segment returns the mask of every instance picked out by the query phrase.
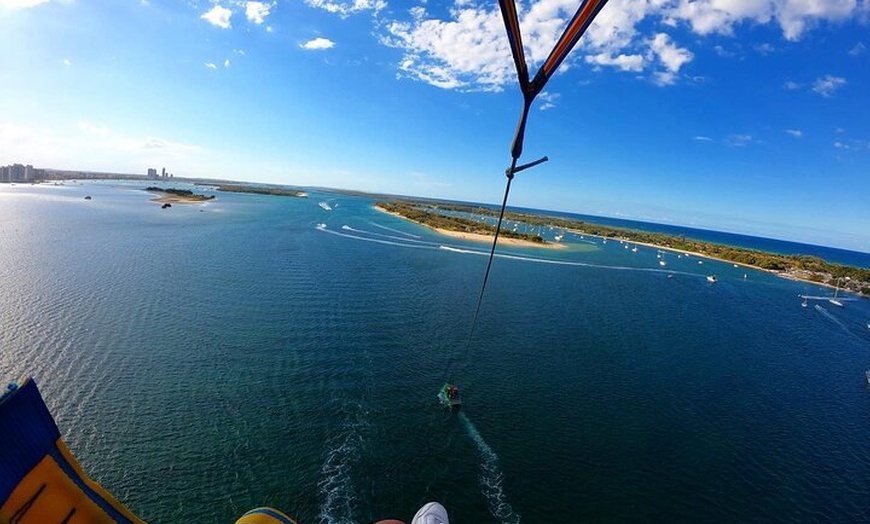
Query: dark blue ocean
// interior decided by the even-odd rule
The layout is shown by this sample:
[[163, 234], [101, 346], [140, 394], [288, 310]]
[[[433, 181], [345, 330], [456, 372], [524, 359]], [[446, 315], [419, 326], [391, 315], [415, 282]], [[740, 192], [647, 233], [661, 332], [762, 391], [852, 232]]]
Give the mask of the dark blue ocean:
[[[370, 523], [380, 518], [409, 518], [427, 500], [441, 501], [455, 523], [619, 522], [623, 523], [870, 522], [870, 395], [863, 377], [870, 364], [870, 301], [854, 298], [839, 309], [822, 298], [802, 307], [799, 295], [828, 296], [831, 290], [724, 263], [670, 252], [662, 256], [654, 249], [567, 235], [565, 250], [499, 247], [473, 339], [467, 342], [489, 246], [449, 238], [373, 209], [373, 199], [313, 192], [306, 199], [222, 193], [206, 204], [177, 204], [163, 211], [137, 183], [71, 183], [61, 186], [0, 185], [0, 369], [3, 381], [34, 376], [69, 445], [88, 473], [150, 523], [231, 523], [249, 508], [270, 504], [296, 517], [301, 524]], [[459, 414], [441, 410], [434, 398], [447, 376], [463, 389], [465, 405]]]

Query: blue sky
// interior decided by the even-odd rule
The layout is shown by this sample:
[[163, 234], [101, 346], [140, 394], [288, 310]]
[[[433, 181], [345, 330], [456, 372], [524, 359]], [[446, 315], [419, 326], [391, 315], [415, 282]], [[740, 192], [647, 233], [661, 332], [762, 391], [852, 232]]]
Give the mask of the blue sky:
[[[0, 164], [20, 162], [42, 167], [144, 173], [148, 167], [165, 167], [176, 175], [340, 188], [495, 203], [500, 200], [521, 100], [497, 2], [417, 0], [168, 1], [0, 0]], [[511, 205], [686, 225], [870, 251], [870, 0], [611, 0], [535, 103], [530, 116], [523, 162], [548, 154], [551, 162], [519, 175], [512, 190]], [[543, 0], [517, 4], [530, 71], [535, 72], [580, 2], [576, 0]]]

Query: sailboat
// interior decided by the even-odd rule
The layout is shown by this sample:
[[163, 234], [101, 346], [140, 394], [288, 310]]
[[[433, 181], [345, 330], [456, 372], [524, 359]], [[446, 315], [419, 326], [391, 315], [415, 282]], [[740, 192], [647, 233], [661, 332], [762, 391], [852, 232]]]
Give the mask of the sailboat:
[[838, 277], [837, 282], [837, 286], [835, 287], [835, 291], [833, 297], [828, 299], [828, 300], [831, 304], [841, 308], [845, 307], [844, 306], [844, 305], [841, 301], [837, 299], [837, 295], [839, 287], [839, 283], [840, 279]]

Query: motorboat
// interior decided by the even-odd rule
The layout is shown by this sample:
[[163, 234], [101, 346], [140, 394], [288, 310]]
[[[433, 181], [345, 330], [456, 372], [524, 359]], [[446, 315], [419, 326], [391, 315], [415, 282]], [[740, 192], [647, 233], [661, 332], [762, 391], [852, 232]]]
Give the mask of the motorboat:
[[444, 406], [450, 408], [456, 408], [460, 407], [462, 403], [461, 396], [457, 387], [453, 384], [445, 383], [444, 385], [438, 394], [438, 401]]

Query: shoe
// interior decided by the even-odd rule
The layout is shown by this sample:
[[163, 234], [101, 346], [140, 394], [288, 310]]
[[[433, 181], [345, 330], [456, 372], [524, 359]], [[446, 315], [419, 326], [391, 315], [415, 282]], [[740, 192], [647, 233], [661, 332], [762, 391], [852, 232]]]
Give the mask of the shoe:
[[436, 502], [429, 502], [419, 509], [412, 520], [411, 524], [449, 524], [447, 512], [445, 508], [440, 504]]

